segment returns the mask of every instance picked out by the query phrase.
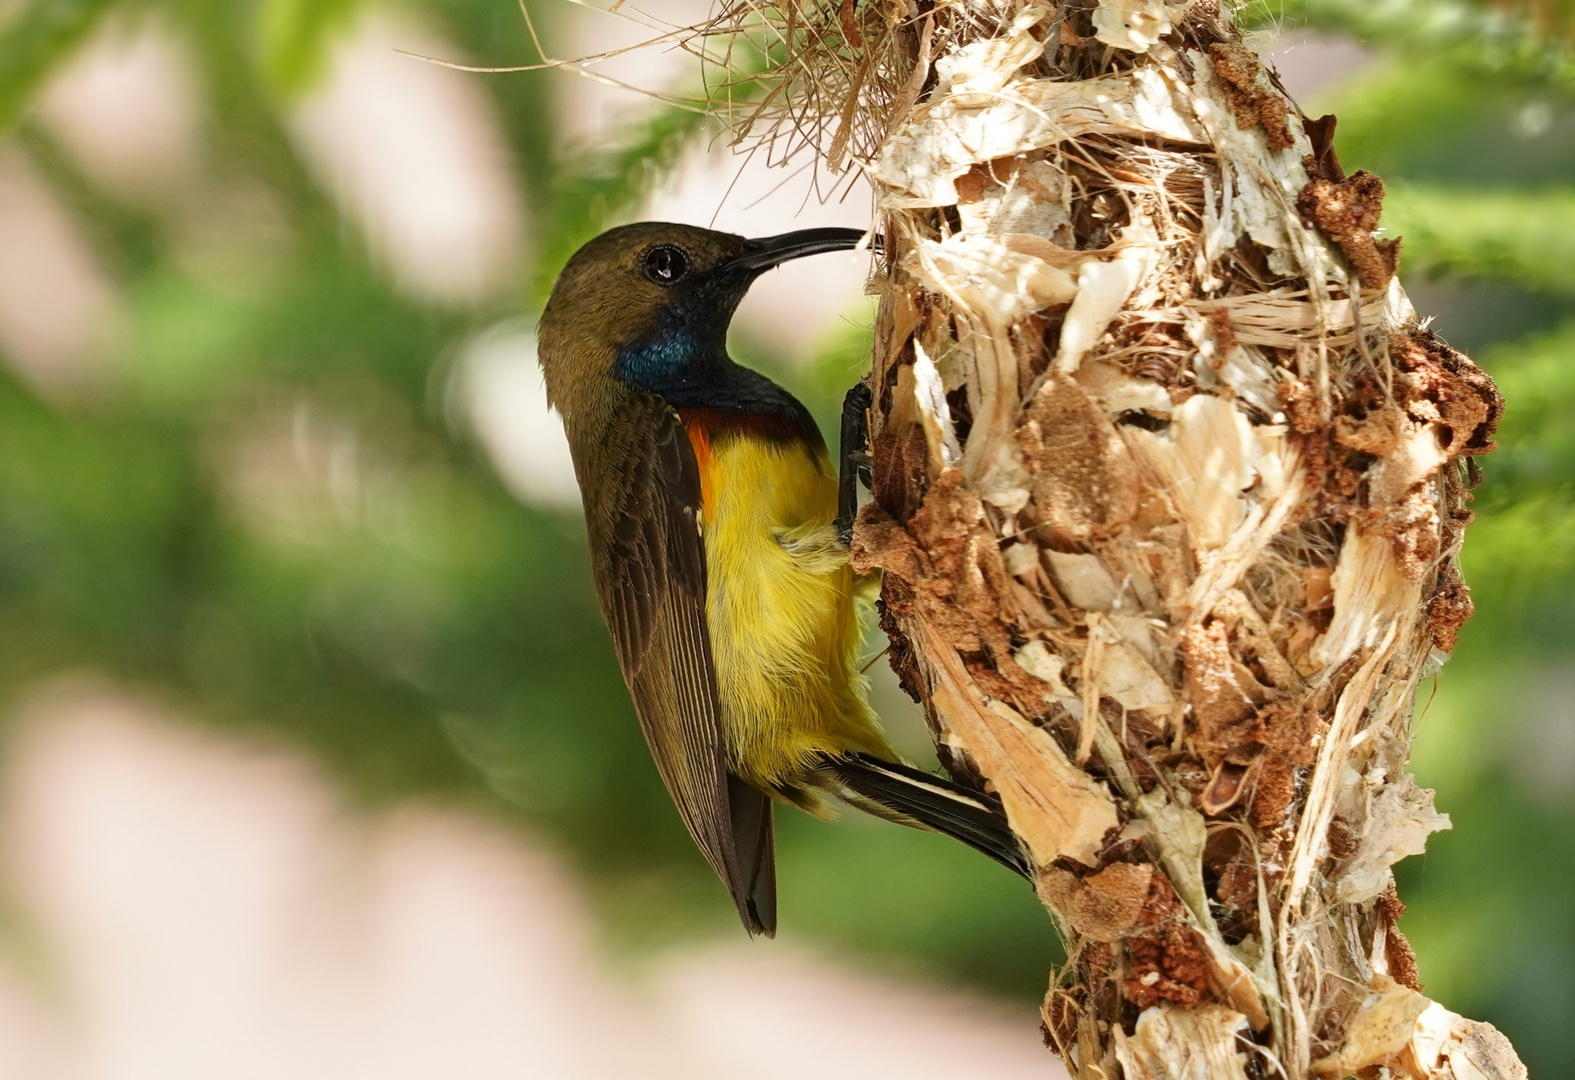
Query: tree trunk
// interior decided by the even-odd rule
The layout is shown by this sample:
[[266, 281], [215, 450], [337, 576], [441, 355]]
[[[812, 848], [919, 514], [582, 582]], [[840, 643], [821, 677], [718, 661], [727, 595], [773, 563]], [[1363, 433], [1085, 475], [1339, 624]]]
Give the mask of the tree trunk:
[[874, 499], [857, 521], [855, 566], [884, 571], [881, 614], [902, 683], [926, 706], [944, 764], [998, 793], [1036, 868], [1038, 893], [1066, 937], [1069, 962], [1052, 977], [1043, 1012], [1046, 1035], [1079, 1078], [1331, 1076], [1510, 1077], [1526, 1074], [1501, 1034], [1424, 998], [1389, 868], [1448, 822], [1406, 772], [1416, 685], [1449, 650], [1472, 605], [1456, 566], [1476, 456], [1489, 450], [1501, 402], [1488, 376], [1423, 328], [1394, 277], [1399, 242], [1375, 237], [1384, 187], [1374, 175], [1344, 175], [1332, 149], [1333, 121], [1303, 118], [1213, 0], [1097, 0], [785, 5], [776, 29], [788, 43], [775, 119], [827, 116], [826, 164], [862, 159], [876, 189], [885, 257], [871, 386]]

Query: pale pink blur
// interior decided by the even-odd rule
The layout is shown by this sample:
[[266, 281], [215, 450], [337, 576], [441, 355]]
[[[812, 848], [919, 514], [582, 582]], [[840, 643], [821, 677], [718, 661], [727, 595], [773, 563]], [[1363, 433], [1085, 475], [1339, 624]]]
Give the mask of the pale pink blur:
[[221, 740], [112, 685], [78, 679], [47, 686], [19, 710], [0, 777], [1, 874], [9, 886], [12, 947], [0, 952], [0, 1075], [10, 1080], [318, 1080], [462, 1080], [513, 1076], [543, 1079], [789, 1080], [805, 1075], [866, 1080], [1028, 1079], [1065, 1075], [1040, 1044], [1033, 1007], [995, 1005], [937, 987], [894, 983], [781, 942], [735, 942], [659, 955], [631, 972], [601, 956], [585, 897], [551, 852], [472, 813], [422, 802], [375, 813], [353, 813], [300, 754], [244, 739]]

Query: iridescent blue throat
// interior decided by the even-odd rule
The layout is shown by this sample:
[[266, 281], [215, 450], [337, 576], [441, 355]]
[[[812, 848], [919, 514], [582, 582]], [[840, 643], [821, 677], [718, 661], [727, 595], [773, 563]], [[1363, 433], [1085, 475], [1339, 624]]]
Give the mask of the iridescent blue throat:
[[681, 391], [695, 383], [700, 372], [707, 368], [714, 370], [718, 365], [705, 363], [699, 343], [687, 326], [659, 331], [644, 341], [621, 348], [618, 354], [617, 372], [620, 377], [643, 388], [665, 396], [670, 391]]
[[644, 341], [623, 347], [618, 353], [617, 374], [631, 384], [658, 395], [675, 408], [699, 407], [785, 419], [809, 441], [819, 444], [818, 428], [800, 402], [766, 376], [737, 364], [721, 348], [703, 348], [687, 328], [657, 334]]

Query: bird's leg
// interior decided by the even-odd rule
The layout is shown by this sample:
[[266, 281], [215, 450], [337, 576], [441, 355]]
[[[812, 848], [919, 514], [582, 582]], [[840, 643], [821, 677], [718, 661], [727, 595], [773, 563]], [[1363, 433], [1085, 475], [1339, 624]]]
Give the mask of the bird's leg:
[[868, 413], [873, 403], [872, 391], [864, 382], [858, 382], [845, 396], [842, 413], [839, 465], [838, 513], [835, 523], [839, 539], [844, 546], [850, 546], [854, 521], [858, 508], [858, 485], [861, 479], [866, 486], [871, 484], [870, 461], [868, 453]]

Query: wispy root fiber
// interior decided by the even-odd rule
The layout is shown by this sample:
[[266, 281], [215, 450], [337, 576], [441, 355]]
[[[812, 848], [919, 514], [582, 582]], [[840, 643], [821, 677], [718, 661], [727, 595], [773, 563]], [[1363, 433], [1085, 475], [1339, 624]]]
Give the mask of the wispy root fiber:
[[1501, 402], [1487, 375], [1424, 328], [1395, 279], [1399, 242], [1377, 233], [1384, 186], [1369, 174], [1344, 175], [1331, 145], [1333, 121], [1305, 118], [1213, 0], [918, 0], [738, 2], [713, 25], [771, 58], [767, 92], [735, 114], [740, 142], [785, 153], [807, 146], [830, 171], [860, 170], [875, 189], [885, 262], [872, 372], [874, 497], [855, 530], [855, 566], [884, 572], [882, 611], [894, 666], [927, 706], [947, 766], [998, 792], [1039, 873], [1039, 892], [1066, 934], [1071, 959], [1045, 1002], [1046, 1032], [1081, 1078], [1393, 1076], [1440, 1079], [1526, 1075], [1498, 1032], [1445, 1011], [1422, 996], [1389, 869], [1449, 822], [1405, 772], [1416, 685], [1471, 611], [1455, 560], [1469, 516], [1467, 460], [1490, 450]]

